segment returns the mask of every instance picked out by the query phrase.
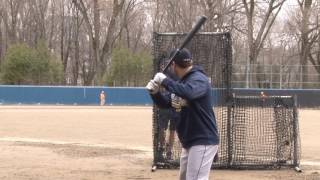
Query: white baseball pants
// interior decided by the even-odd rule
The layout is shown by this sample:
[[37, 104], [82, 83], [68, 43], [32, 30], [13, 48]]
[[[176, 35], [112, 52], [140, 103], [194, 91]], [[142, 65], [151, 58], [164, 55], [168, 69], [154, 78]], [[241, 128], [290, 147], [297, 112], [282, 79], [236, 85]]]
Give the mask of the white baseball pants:
[[180, 180], [208, 180], [209, 178], [210, 171], [213, 161], [214, 157], [217, 152], [218, 148], [218, 145], [198, 145], [190, 147], [188, 150], [183, 148], [182, 147], [182, 151], [180, 159]]

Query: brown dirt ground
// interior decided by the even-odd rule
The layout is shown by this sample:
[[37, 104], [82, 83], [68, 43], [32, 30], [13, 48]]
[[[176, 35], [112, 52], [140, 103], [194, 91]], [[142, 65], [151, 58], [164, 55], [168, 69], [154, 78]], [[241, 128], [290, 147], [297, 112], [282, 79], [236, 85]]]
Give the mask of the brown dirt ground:
[[[151, 122], [152, 112], [151, 107], [135, 107], [63, 106], [0, 106], [0, 180], [14, 179], [23, 180], [31, 179], [40, 180], [92, 180], [153, 179], [163, 180], [170, 179], [178, 179], [178, 170], [158, 170], [154, 173], [150, 172], [152, 160], [152, 143]], [[304, 173], [297, 173], [292, 170], [263, 170], [259, 171], [231, 170], [212, 170], [210, 179], [220, 180], [239, 179], [252, 180], [256, 179], [269, 180], [310, 180], [320, 180], [320, 143], [318, 139], [320, 126], [320, 110], [300, 110], [299, 114], [302, 148], [302, 154], [301, 167]]]

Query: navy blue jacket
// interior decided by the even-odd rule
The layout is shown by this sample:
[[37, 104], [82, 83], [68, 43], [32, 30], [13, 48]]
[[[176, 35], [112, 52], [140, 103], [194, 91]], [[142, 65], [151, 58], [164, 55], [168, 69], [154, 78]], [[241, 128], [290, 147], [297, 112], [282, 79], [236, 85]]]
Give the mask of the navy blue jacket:
[[[177, 120], [176, 125], [176, 130], [181, 143], [184, 148], [188, 148], [195, 145], [215, 145], [219, 144], [219, 137], [215, 117], [213, 110], [211, 86], [208, 79], [203, 70], [203, 69], [195, 65], [181, 80], [177, 82], [167, 78], [163, 80], [162, 85], [167, 91], [175, 94], [187, 100], [188, 105], [182, 108], [179, 120]], [[171, 96], [162, 94], [160, 92], [151, 96], [154, 102], [161, 108], [171, 108]]]

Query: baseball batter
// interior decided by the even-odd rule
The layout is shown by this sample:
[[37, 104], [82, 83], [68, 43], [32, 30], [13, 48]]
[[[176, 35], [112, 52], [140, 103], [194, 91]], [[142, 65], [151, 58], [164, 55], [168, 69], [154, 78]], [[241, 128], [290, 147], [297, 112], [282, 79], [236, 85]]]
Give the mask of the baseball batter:
[[[211, 86], [209, 81], [202, 68], [198, 66], [194, 66], [191, 54], [187, 49], [182, 49], [174, 59], [171, 68], [179, 78], [179, 81], [174, 81], [162, 73], [157, 73], [153, 79], [147, 84], [146, 88], [148, 89], [155, 104], [162, 108], [174, 108], [181, 113], [179, 118], [176, 123], [176, 130], [180, 141], [183, 147], [180, 159], [180, 180], [208, 180], [211, 167], [214, 157], [218, 150], [219, 138], [215, 117], [212, 107], [213, 108]], [[163, 94], [158, 90], [161, 85], [170, 93], [169, 95]]]

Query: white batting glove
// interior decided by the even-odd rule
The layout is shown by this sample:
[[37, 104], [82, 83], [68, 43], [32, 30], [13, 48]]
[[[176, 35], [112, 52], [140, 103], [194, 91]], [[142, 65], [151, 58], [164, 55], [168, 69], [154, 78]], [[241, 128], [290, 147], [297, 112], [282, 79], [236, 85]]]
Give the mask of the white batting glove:
[[171, 106], [178, 110], [180, 110], [182, 107], [187, 106], [187, 101], [184, 99], [174, 94], [171, 94]]
[[148, 84], [146, 86], [147, 90], [152, 94], [155, 94], [159, 92], [160, 87], [154, 80], [150, 80]]
[[166, 77], [166, 75], [162, 73], [157, 73], [154, 77], [153, 79], [156, 83], [161, 84], [162, 82]]

